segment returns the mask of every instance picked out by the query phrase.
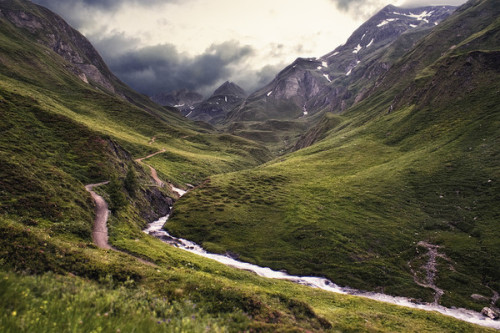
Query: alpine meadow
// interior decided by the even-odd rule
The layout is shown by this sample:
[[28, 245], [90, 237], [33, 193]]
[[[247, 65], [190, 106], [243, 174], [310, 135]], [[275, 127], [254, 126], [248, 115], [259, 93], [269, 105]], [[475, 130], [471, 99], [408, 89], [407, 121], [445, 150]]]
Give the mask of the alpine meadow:
[[500, 8], [496, 0], [471, 0], [461, 6], [385, 7], [356, 29], [345, 43], [316, 58], [298, 58], [259, 88], [249, 93], [228, 79], [208, 97], [184, 87], [149, 97], [132, 89], [114, 73], [88, 39], [51, 10], [27, 0], [0, 0], [0, 296], [0, 332], [495, 332], [500, 327]]

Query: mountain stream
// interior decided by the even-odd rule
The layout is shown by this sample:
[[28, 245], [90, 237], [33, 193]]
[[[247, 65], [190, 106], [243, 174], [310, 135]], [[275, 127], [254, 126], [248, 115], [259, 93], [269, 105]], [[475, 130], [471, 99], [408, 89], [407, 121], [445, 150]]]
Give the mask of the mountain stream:
[[[332, 292], [359, 296], [375, 300], [407, 307], [429, 311], [436, 311], [442, 314], [453, 317], [457, 319], [491, 328], [500, 329], [500, 321], [491, 319], [484, 316], [481, 313], [466, 309], [460, 308], [447, 308], [438, 304], [424, 303], [416, 303], [405, 297], [393, 296], [380, 293], [362, 291], [347, 287], [342, 287], [325, 278], [309, 276], [293, 276], [281, 271], [276, 271], [266, 267], [261, 267], [253, 264], [242, 262], [225, 255], [210, 253], [197, 244], [188, 240], [171, 236], [163, 227], [168, 220], [169, 215], [166, 215], [148, 225], [144, 232], [158, 238], [164, 242], [182, 249], [219, 262], [226, 265], [240, 269], [250, 271], [260, 276], [268, 278], [288, 280], [299, 284], [321, 289]], [[172, 190], [181, 196], [187, 192], [172, 186]]]

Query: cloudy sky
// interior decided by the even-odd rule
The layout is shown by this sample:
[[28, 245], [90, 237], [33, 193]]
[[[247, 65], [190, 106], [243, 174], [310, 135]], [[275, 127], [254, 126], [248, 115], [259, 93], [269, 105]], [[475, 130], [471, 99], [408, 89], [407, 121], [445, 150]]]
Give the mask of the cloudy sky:
[[248, 0], [32, 0], [59, 14], [92, 42], [115, 74], [135, 89], [148, 95], [185, 88], [208, 95], [226, 80], [234, 81], [249, 92], [269, 82], [279, 71], [298, 57], [318, 57], [331, 51], [344, 42], [357, 27], [387, 4], [410, 7], [427, 5], [462, 4], [464, 0]]

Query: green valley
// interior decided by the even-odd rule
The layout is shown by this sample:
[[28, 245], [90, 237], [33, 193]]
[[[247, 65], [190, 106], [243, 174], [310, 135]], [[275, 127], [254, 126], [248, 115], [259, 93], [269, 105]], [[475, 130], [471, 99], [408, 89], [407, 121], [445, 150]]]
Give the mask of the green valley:
[[[489, 301], [500, 290], [499, 167], [499, 26], [498, 11], [493, 0], [472, 1], [433, 30], [372, 85], [367, 96], [342, 113], [318, 112], [312, 119], [287, 121], [269, 119], [251, 124], [248, 135], [189, 120], [172, 107], [162, 107], [125, 85], [110, 70], [86, 38], [49, 10], [25, 0], [0, 0], [0, 296], [0, 332], [488, 332], [494, 330], [433, 312], [399, 306], [355, 296], [334, 293], [278, 279], [269, 279], [207, 259], [167, 244], [143, 231], [148, 224], [169, 213], [171, 217], [165, 227], [171, 234], [195, 241], [211, 252], [231, 255], [244, 261], [299, 275], [325, 276], [339, 285], [409, 297], [416, 302], [434, 302], [436, 291], [426, 279], [432, 254], [436, 268], [431, 283], [444, 291], [438, 304], [481, 311], [484, 306], [499, 307]], [[109, 204], [110, 212], [107, 222], [110, 249], [99, 248], [92, 240], [96, 205], [84, 185], [109, 182], [93, 189]], [[286, 139], [292, 152], [284, 155], [278, 142]], [[190, 189], [181, 199], [173, 188]], [[275, 127], [282, 131], [266, 140]], [[434, 49], [432, 57], [423, 56], [425, 50]], [[461, 21], [460, 36], [452, 35]], [[265, 128], [261, 137], [252, 137]]]
[[[421, 260], [426, 250], [417, 244], [422, 241], [438, 245], [441, 255], [437, 263], [437, 283], [445, 292], [440, 301], [447, 306], [463, 306], [480, 310], [490, 302], [471, 299], [472, 293], [493, 296], [492, 290], [498, 290], [500, 272], [498, 232], [499, 200], [499, 88], [498, 82], [499, 54], [497, 39], [499, 31], [498, 11], [492, 1], [471, 3], [436, 29], [389, 71], [369, 97], [341, 115], [328, 114], [310, 133], [327, 133], [325, 138], [313, 145], [249, 170], [211, 177], [201, 186], [176, 203], [174, 215], [166, 227], [172, 233], [198, 242], [211, 251], [236, 253], [243, 260], [298, 274], [325, 276], [342, 285], [408, 296], [427, 301], [434, 300], [434, 290], [417, 284], [425, 274]], [[458, 24], [472, 36], [459, 43], [454, 33]], [[434, 49], [434, 59], [424, 53]], [[463, 79], [464, 85], [456, 80], [457, 75]], [[478, 25], [478, 14], [483, 21]], [[194, 203], [203, 203], [194, 209]]]

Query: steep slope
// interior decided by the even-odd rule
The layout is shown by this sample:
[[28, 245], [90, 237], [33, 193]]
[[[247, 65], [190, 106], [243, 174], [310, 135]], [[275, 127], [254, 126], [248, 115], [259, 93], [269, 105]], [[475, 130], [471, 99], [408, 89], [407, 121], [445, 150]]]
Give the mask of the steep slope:
[[[318, 121], [317, 113], [330, 112], [341, 112], [362, 99], [378, 77], [387, 71], [395, 60], [413, 47], [415, 43], [454, 11], [456, 7], [444, 6], [407, 9], [390, 6], [383, 9], [358, 28], [344, 44], [322, 57], [306, 59], [300, 58], [279, 73], [272, 82], [250, 95], [242, 106], [230, 113], [225, 121], [233, 133], [254, 139], [259, 137], [249, 128], [256, 128], [262, 122], [271, 119], [288, 122], [293, 121], [300, 123], [306, 122], [310, 126]], [[294, 136], [287, 138], [288, 147], [293, 146], [300, 132], [296, 131]], [[282, 137], [278, 137], [279, 145], [283, 147]]]
[[151, 100], [160, 105], [165, 106], [174, 107], [180, 110], [183, 115], [187, 114], [191, 111], [191, 107], [195, 104], [199, 103], [203, 100], [203, 96], [196, 92], [185, 89], [179, 90], [167, 93], [162, 93], [151, 96]]
[[[491, 0], [469, 2], [436, 28], [403, 57], [380, 79], [367, 97], [341, 115], [327, 114], [310, 138], [325, 138], [311, 146], [252, 170], [212, 177], [200, 188], [191, 192], [176, 204], [174, 217], [168, 226], [169, 232], [195, 241], [214, 251], [232, 253], [244, 260], [302, 275], [323, 275], [342, 285], [408, 296], [449, 306], [465, 306], [479, 310], [490, 303], [500, 288], [499, 235], [499, 158], [500, 88], [499, 7]], [[204, 202], [201, 207], [188, 210], [196, 202]]]
[[[160, 188], [134, 159], [158, 152], [148, 163], [175, 163], [175, 170], [168, 165], [160, 175], [164, 181], [176, 182], [195, 181], [207, 174], [237, 169], [253, 165], [266, 158], [266, 150], [251, 142], [225, 135], [217, 135], [201, 129], [174, 113], [157, 107], [142, 96], [126, 89], [124, 94], [137, 97], [133, 104], [94, 83], [88, 84], [75, 74], [73, 65], [44, 44], [31, 31], [0, 17], [0, 246], [0, 332], [91, 332], [248, 331], [278, 332], [283, 331], [358, 331], [398, 329], [410, 331], [489, 331], [444, 316], [321, 291], [283, 281], [270, 281], [196, 256], [164, 244], [141, 231], [145, 223], [167, 212], [172, 202], [168, 188]], [[90, 237], [94, 206], [83, 185], [110, 179], [109, 184], [93, 188], [109, 203], [112, 211], [108, 223], [110, 243], [121, 251], [97, 249]], [[0, 11], [5, 14], [15, 6], [38, 21], [50, 20], [52, 13], [42, 14], [40, 8], [26, 1], [0, 1]]]
[[[186, 120], [176, 112], [161, 108], [123, 84], [113, 76], [91, 44], [56, 15], [41, 7], [26, 1], [4, 1], [0, 2], [0, 131], [0, 212], [20, 219], [26, 224], [35, 226], [39, 225], [62, 237], [74, 237], [81, 240], [91, 240], [93, 204], [83, 185], [111, 179], [111, 184], [105, 188], [112, 209], [118, 221], [129, 223], [137, 228], [149, 221], [167, 213], [172, 202], [170, 190], [151, 186], [151, 178], [141, 164], [134, 162], [133, 156], [143, 156], [163, 148], [165, 153], [159, 161], [176, 161], [180, 170], [165, 170], [161, 175], [175, 184], [197, 183], [209, 174], [243, 168], [261, 163], [269, 156], [265, 149], [252, 142], [231, 136], [212, 133]], [[218, 150], [208, 151], [213, 144]]]
[[246, 97], [246, 94], [244, 90], [233, 82], [226, 81], [226, 82], [216, 89], [212, 95], [207, 100], [192, 106], [186, 116], [192, 119], [207, 122], [215, 125], [219, 123], [224, 119], [228, 112], [241, 104]]

